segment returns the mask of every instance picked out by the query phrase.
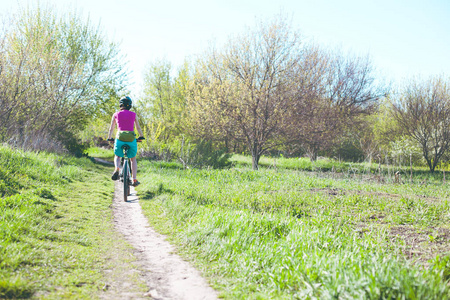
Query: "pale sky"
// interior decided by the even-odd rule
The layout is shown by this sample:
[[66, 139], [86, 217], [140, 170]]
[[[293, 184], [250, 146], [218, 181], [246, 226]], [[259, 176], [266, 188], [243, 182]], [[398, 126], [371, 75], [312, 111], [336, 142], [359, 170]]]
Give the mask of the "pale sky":
[[[150, 62], [163, 58], [171, 62], [175, 68], [181, 65], [185, 58], [201, 53], [213, 42], [220, 45], [231, 35], [241, 33], [248, 27], [253, 27], [257, 20], [270, 18], [282, 12], [292, 18], [292, 25], [302, 33], [306, 41], [312, 40], [327, 47], [337, 48], [361, 55], [368, 55], [384, 80], [401, 82], [413, 76], [450, 75], [450, 0], [269, 0], [121, 0], [40, 0], [40, 5], [45, 6], [48, 2], [61, 11], [77, 9], [84, 17], [89, 16], [94, 24], [100, 23], [108, 37], [114, 41], [121, 42], [122, 53], [126, 55], [129, 62], [128, 67], [131, 72], [130, 87], [132, 97], [140, 96], [143, 74], [146, 65]], [[37, 0], [0, 0], [0, 13], [14, 13], [18, 6], [25, 6], [29, 3], [37, 3]]]

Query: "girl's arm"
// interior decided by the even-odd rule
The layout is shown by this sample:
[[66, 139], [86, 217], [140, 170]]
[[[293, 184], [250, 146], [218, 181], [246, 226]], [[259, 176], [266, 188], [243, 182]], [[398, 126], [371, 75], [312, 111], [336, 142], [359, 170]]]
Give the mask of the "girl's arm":
[[115, 126], [116, 123], [114, 115], [113, 114], [111, 121], [110, 127], [109, 130], [108, 139], [111, 139]]
[[139, 134], [139, 137], [143, 137], [143, 134], [139, 124], [137, 115], [136, 114], [135, 121], [135, 125], [137, 130]]

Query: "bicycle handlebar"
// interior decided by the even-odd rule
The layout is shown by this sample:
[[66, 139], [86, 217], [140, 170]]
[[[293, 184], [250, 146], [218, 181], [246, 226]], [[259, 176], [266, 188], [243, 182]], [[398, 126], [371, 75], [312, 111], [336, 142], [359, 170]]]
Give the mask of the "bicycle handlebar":
[[[145, 138], [141, 136], [136, 139], [137, 142], [142, 142], [140, 141], [145, 140]], [[113, 142], [116, 140], [114, 138], [110, 138], [106, 140], [109, 142]]]

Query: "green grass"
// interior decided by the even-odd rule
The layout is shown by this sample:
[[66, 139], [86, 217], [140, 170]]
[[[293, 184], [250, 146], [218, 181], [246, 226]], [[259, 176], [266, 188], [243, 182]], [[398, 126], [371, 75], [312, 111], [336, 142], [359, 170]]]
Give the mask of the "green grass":
[[85, 150], [85, 154], [89, 155], [88, 156], [106, 159], [111, 159], [111, 161], [114, 157], [114, 154], [112, 149], [107, 149], [96, 147], [92, 147]]
[[[372, 163], [364, 162], [357, 163], [351, 162], [340, 161], [333, 159], [323, 158], [313, 161], [306, 157], [296, 158], [272, 157], [261, 156], [259, 164], [260, 168], [297, 170], [319, 172], [332, 172], [342, 176], [363, 178], [361, 177], [379, 176], [381, 171], [381, 178], [386, 182], [395, 182], [394, 173], [398, 171], [400, 173], [402, 181], [407, 182], [410, 180], [410, 167], [406, 165], [402, 166], [381, 164], [381, 165], [374, 161]], [[417, 183], [425, 181], [435, 183], [439, 183], [443, 181], [443, 177], [442, 170], [436, 169], [434, 174], [430, 173], [428, 168], [424, 166], [413, 166], [413, 180]], [[252, 157], [236, 154], [232, 156], [231, 160], [234, 165], [240, 167], [250, 167], [252, 164]], [[450, 176], [448, 173], [446, 177]]]
[[[118, 238], [112, 227], [110, 206], [114, 187], [109, 178], [110, 170], [103, 166], [94, 164], [87, 158], [78, 159], [71, 157], [42, 153], [25, 152], [0, 145], [0, 193], [2, 197], [0, 201], [0, 299], [30, 298], [55, 299], [92, 299], [98, 297], [109, 278], [105, 276], [104, 269], [115, 267], [110, 265], [112, 257], [119, 255], [126, 256], [126, 243]], [[131, 260], [127, 258], [123, 264], [130, 264]]]
[[[336, 171], [346, 171], [352, 164], [344, 162], [339, 162], [332, 159], [320, 159], [314, 162], [313, 162], [308, 158], [288, 158], [280, 157], [276, 158], [264, 156], [262, 156], [259, 162], [259, 166], [265, 168], [277, 168], [297, 170], [317, 171], [331, 171], [334, 167]], [[235, 165], [240, 166], [252, 166], [252, 158], [249, 156], [234, 154], [231, 159], [231, 160]]]
[[[325, 160], [312, 164], [308, 161], [295, 159], [277, 159], [276, 164], [269, 158], [261, 158], [261, 171], [251, 171], [248, 157], [236, 156], [235, 167], [225, 170], [185, 170], [177, 163], [151, 162], [140, 160], [139, 165], [139, 178], [142, 184], [137, 188], [144, 211], [152, 225], [168, 236], [184, 256], [192, 260], [225, 299], [450, 299], [450, 259], [450, 192], [439, 176], [415, 170], [428, 181], [406, 184], [380, 183], [364, 171], [364, 164], [342, 164]], [[0, 298], [85, 299], [99, 298], [105, 284], [131, 266], [133, 258], [129, 256], [126, 243], [118, 238], [111, 225], [111, 203], [113, 184], [109, 179], [110, 169], [85, 158], [80, 159], [43, 153], [24, 152], [0, 146]], [[110, 158], [112, 152], [93, 149], [88, 155]], [[113, 270], [113, 275], [105, 276], [105, 269]]]
[[280, 166], [297, 164], [287, 160], [277, 166], [254, 171], [242, 163], [228, 170], [206, 170], [167, 168], [158, 163], [140, 162], [139, 169], [141, 185], [138, 189], [142, 206], [152, 225], [162, 232], [168, 234], [183, 254], [193, 260], [225, 298], [230, 299], [423, 299], [450, 299], [449, 276], [450, 271], [449, 188], [436, 180], [431, 184], [382, 184], [355, 176], [342, 176], [334, 178], [332, 173], [298, 171], [296, 168]]

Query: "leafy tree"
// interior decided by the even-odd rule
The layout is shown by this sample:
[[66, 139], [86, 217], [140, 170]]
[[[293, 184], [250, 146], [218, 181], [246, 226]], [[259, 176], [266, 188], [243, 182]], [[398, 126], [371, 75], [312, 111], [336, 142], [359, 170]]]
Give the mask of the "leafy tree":
[[172, 80], [170, 74], [172, 67], [170, 62], [161, 60], [150, 64], [147, 68], [144, 78], [144, 103], [146, 106], [146, 110], [148, 113], [147, 117], [163, 118], [170, 104], [172, 96]]
[[171, 75], [172, 71], [172, 65], [168, 61], [160, 60], [149, 64], [144, 79], [144, 96], [139, 103], [141, 107], [140, 112], [150, 123], [160, 123], [164, 128], [161, 137], [166, 142], [177, 137], [184, 131], [185, 113], [187, 87], [190, 81], [189, 66], [187, 62], [180, 68], [176, 77], [174, 79]]
[[360, 148], [363, 152], [366, 160], [371, 163], [374, 158], [391, 152], [392, 142], [403, 140], [400, 128], [394, 117], [392, 116], [393, 110], [390, 100], [390, 96], [380, 99], [377, 106], [369, 115], [364, 114], [357, 118], [356, 121], [355, 126], [350, 129], [350, 134], [356, 147]]
[[418, 80], [412, 80], [401, 92], [398, 98], [394, 98], [392, 102], [394, 117], [405, 135], [415, 141], [420, 145], [425, 160], [431, 172], [433, 172], [443, 156], [450, 146], [450, 83], [441, 76], [422, 81]]
[[89, 20], [85, 21], [75, 13], [59, 16], [50, 8], [43, 9], [38, 7], [34, 9], [26, 8], [13, 18], [11, 24], [0, 39], [5, 42], [0, 45], [1, 60], [0, 83], [0, 137], [1, 141], [14, 140], [24, 145], [31, 142], [44, 144], [60, 141], [70, 148], [76, 134], [88, 124], [90, 119], [107, 113], [110, 101], [124, 88], [126, 78], [117, 45], [106, 40], [98, 26], [93, 26]]
[[389, 95], [381, 101], [380, 101], [379, 105], [374, 113], [369, 118], [371, 119], [370, 124], [372, 130], [373, 138], [378, 146], [378, 152], [390, 152], [390, 148], [392, 141], [401, 140], [402, 138], [402, 130], [400, 126], [393, 115], [394, 109], [392, 105], [392, 95]]

